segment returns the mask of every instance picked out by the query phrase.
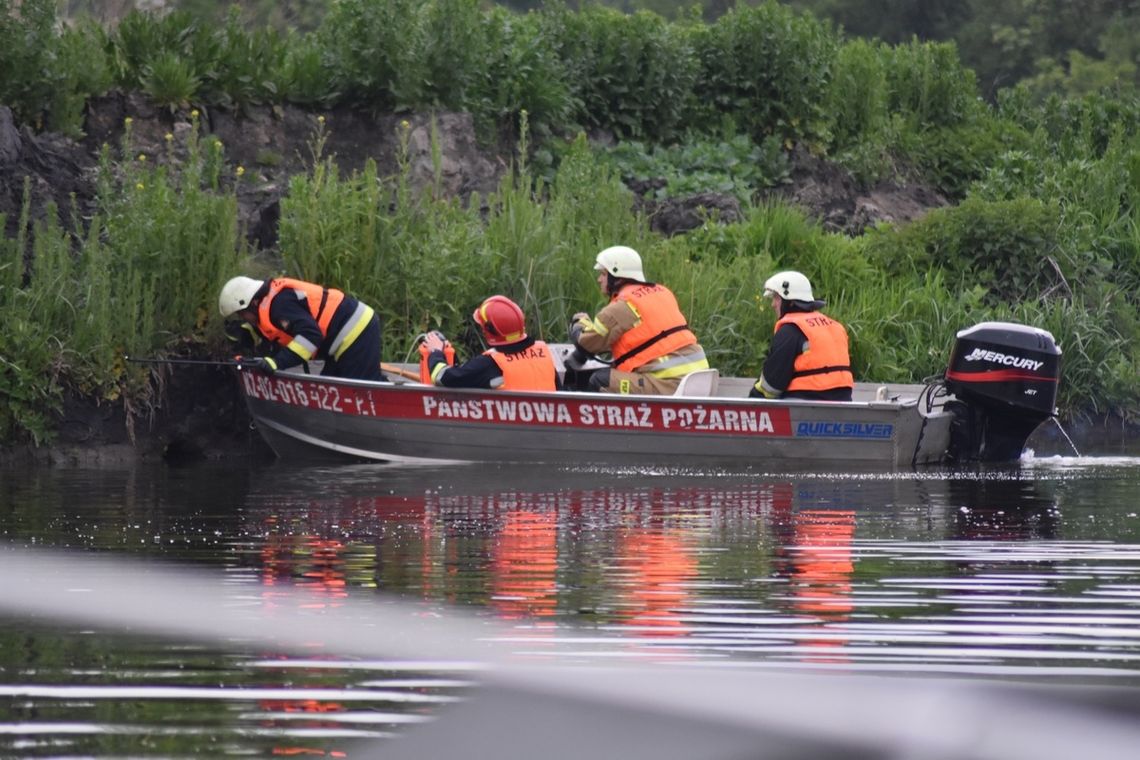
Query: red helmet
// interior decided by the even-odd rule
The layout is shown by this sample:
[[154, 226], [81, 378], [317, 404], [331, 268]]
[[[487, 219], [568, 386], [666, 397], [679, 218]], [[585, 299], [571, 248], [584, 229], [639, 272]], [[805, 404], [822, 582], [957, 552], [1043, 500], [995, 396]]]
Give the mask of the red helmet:
[[473, 312], [473, 319], [481, 327], [486, 343], [490, 346], [499, 346], [514, 343], [527, 337], [525, 330], [525, 315], [519, 306], [509, 298], [499, 295], [494, 295], [484, 300], [480, 306]]

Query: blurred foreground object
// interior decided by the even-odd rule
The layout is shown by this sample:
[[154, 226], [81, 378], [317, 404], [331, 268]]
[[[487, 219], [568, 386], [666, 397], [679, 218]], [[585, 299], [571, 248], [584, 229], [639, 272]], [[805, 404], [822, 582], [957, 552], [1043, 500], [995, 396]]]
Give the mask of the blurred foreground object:
[[[552, 646], [546, 661], [514, 654], [513, 630], [457, 611], [426, 617], [422, 606], [381, 599], [347, 598], [339, 608], [306, 609], [310, 595], [299, 589], [275, 598], [272, 614], [227, 575], [130, 560], [35, 551], [0, 545], [0, 611], [38, 623], [79, 623], [129, 635], [159, 635], [257, 647], [268, 644], [301, 652], [318, 640], [329, 652], [348, 656], [442, 661], [475, 671], [480, 685], [466, 702], [441, 711], [438, 720], [366, 749], [363, 756], [398, 760], [462, 756], [503, 760], [618, 758], [625, 760], [739, 760], [743, 758], [856, 758], [966, 760], [1069, 760], [1080, 757], [1133, 760], [1140, 742], [1140, 690], [1097, 686], [1019, 685], [978, 680], [873, 677], [850, 674], [796, 674], [744, 669], [726, 658], [724, 666], [621, 663], [605, 667], [550, 664], [560, 652]], [[566, 654], [584, 644], [565, 631]]]

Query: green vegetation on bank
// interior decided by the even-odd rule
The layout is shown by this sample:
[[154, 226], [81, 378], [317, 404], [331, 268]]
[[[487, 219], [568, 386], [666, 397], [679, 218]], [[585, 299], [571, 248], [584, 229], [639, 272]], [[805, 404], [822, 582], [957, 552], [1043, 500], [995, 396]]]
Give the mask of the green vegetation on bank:
[[[524, 15], [463, 0], [340, 0], [313, 34], [246, 30], [235, 16], [219, 27], [198, 26], [189, 15], [129, 16], [114, 30], [56, 25], [49, 1], [0, 2], [0, 98], [23, 121], [76, 134], [85, 100], [113, 86], [140, 89], [190, 123], [191, 130], [171, 136], [162, 162], [140, 160], [127, 136], [102, 157], [94, 215], [84, 220], [77, 211], [19, 219], [18, 237], [0, 240], [0, 391], [11, 400], [0, 412], [0, 440], [45, 439], [66, 387], [144, 411], [156, 390], [148, 372], [122, 363], [122, 355], [219, 350], [216, 289], [240, 271], [281, 272], [342, 286], [377, 307], [386, 321], [385, 359], [403, 359], [416, 333], [437, 327], [475, 347], [468, 325], [471, 306], [494, 291], [516, 298], [546, 340], [563, 340], [569, 314], [600, 305], [590, 266], [596, 250], [619, 241], [642, 250], [649, 275], [673, 287], [716, 366], [731, 374], [757, 373], [774, 319], [758, 298], [763, 278], [780, 267], [802, 269], [852, 332], [856, 375], [870, 380], [917, 381], [942, 371], [954, 330], [988, 319], [1012, 319], [1051, 330], [1065, 350], [1061, 406], [1065, 413], [1140, 412], [1140, 323], [1135, 312], [1140, 275], [1140, 98], [1122, 94], [1037, 100], [1024, 88], [1007, 90], [989, 107], [951, 45], [912, 42], [896, 46], [842, 38], [831, 26], [772, 3], [736, 9], [712, 23], [588, 7], [576, 13], [557, 5]], [[373, 165], [346, 177], [323, 155], [317, 130], [310, 172], [293, 178], [281, 206], [279, 251], [248, 251], [236, 221], [235, 172], [191, 109], [278, 103], [350, 104], [379, 111], [434, 108], [472, 111], [488, 141], [513, 135], [519, 147], [514, 169], [494, 194], [462, 201], [410, 186], [408, 169], [382, 178]], [[959, 203], [903, 228], [881, 227], [855, 238], [829, 233], [788, 206], [758, 200], [758, 191], [784, 181], [788, 150], [795, 146], [842, 163], [865, 182], [902, 175], [933, 182]], [[718, 189], [744, 201], [745, 220], [664, 240], [650, 231], [622, 181], [649, 177], [665, 178], [664, 195]], [[614, 150], [593, 149], [578, 133], [603, 129], [620, 140]]]
[[[1140, 0], [875, 0], [781, 0], [783, 5], [810, 12], [843, 28], [848, 36], [875, 39], [894, 45], [914, 39], [954, 43], [965, 65], [976, 72], [985, 98], [992, 99], [1000, 89], [1022, 81], [1041, 92], [1080, 96], [1110, 85], [1140, 87]], [[224, 18], [230, 7], [239, 7], [242, 18], [252, 25], [309, 31], [320, 25], [331, 4], [329, 0], [231, 0], [228, 4], [210, 0], [160, 0], [165, 8], [183, 10], [214, 24]], [[575, 9], [592, 2], [627, 12], [650, 11], [673, 20], [698, 14], [710, 23], [741, 3], [757, 5], [765, 0], [566, 0]], [[58, 0], [67, 18], [91, 16], [106, 24], [113, 24], [132, 8], [135, 0]], [[521, 12], [543, 7], [545, 0], [496, 0], [497, 4]]]

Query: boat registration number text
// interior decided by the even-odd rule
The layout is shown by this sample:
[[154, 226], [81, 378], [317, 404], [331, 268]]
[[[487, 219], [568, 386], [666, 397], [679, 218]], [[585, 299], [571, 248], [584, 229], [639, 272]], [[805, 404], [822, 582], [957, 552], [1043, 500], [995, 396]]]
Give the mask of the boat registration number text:
[[245, 391], [250, 397], [295, 406], [352, 414], [374, 416], [378, 413], [374, 399], [364, 390], [334, 385], [312, 384], [299, 380], [292, 380], [246, 372], [241, 375]]

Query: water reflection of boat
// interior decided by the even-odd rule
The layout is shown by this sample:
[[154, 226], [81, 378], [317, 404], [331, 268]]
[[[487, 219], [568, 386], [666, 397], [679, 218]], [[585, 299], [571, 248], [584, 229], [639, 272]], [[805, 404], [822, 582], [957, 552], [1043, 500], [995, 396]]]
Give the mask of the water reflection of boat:
[[967, 540], [980, 539], [1006, 540], [1011, 539], [1056, 539], [1058, 514], [1055, 498], [1042, 490], [1038, 483], [1031, 478], [1007, 478], [961, 479], [948, 481], [949, 501], [961, 505], [954, 511], [954, 537]]
[[[397, 462], [491, 462], [632, 463], [733, 466], [752, 466], [762, 461], [873, 463], [893, 467], [948, 461], [1008, 461], [1018, 458], [1031, 432], [1055, 411], [1060, 352], [1047, 332], [1008, 323], [985, 323], [959, 333], [945, 377], [928, 385], [857, 384], [853, 402], [748, 399], [751, 378], [718, 378], [713, 371], [686, 379], [675, 397], [580, 393], [523, 393], [441, 389], [404, 380], [380, 383], [333, 379], [291, 372], [268, 377], [248, 369], [241, 371], [241, 387], [258, 429], [280, 457], [310, 461], [316, 457]], [[561, 364], [571, 347], [560, 345], [555, 352]], [[578, 371], [559, 367], [564, 378]]]
[[[479, 605], [520, 626], [519, 636], [536, 643], [572, 622], [610, 631], [672, 657], [693, 656], [691, 640], [719, 636], [736, 648], [755, 638], [760, 617], [786, 631], [791, 648], [780, 656], [813, 665], [843, 663], [848, 656], [851, 621], [859, 604], [855, 578], [861, 559], [884, 540], [906, 552], [908, 534], [927, 540], [932, 529], [943, 539], [973, 538], [962, 509], [988, 514], [986, 525], [1005, 538], [1037, 538], [1056, 502], [1033, 482], [1008, 471], [930, 477], [871, 471], [815, 475], [784, 473], [754, 476], [694, 472], [673, 474], [619, 471], [523, 470], [508, 468], [389, 468], [362, 466], [296, 471], [295, 478], [339, 475], [319, 496], [277, 499], [249, 533], [260, 533], [269, 544], [295, 546], [300, 580], [316, 577], [322, 565], [343, 568], [347, 582], [437, 601]], [[882, 579], [863, 566], [864, 585], [876, 586]], [[323, 590], [323, 601], [335, 601], [335, 593]], [[335, 562], [326, 554], [335, 547], [341, 554]], [[289, 537], [279, 543], [273, 533], [284, 532]], [[279, 489], [291, 482], [272, 478]]]
[[548, 617], [556, 612], [558, 599], [556, 578], [558, 568], [557, 525], [554, 514], [515, 508], [503, 516], [491, 555], [492, 605], [503, 619], [516, 619], [528, 617]]

